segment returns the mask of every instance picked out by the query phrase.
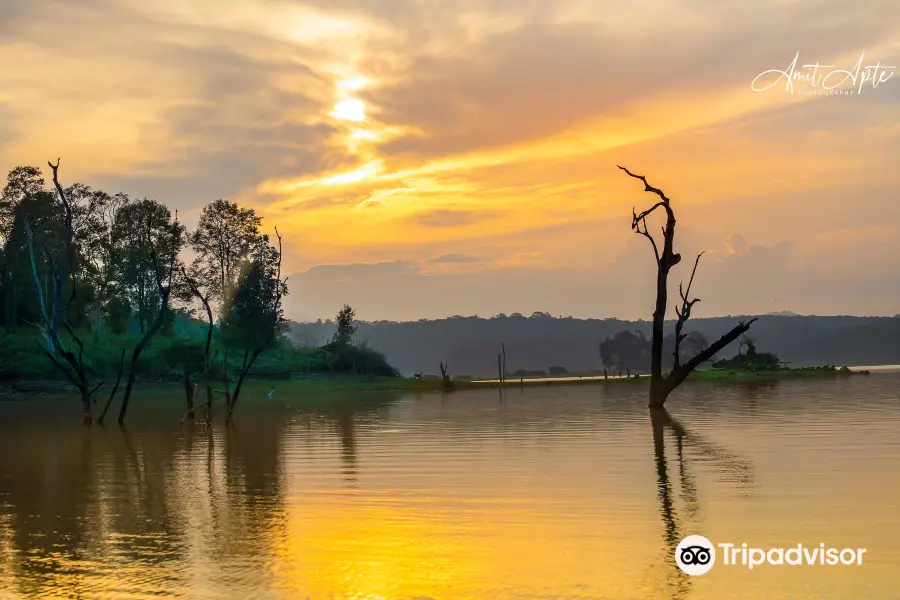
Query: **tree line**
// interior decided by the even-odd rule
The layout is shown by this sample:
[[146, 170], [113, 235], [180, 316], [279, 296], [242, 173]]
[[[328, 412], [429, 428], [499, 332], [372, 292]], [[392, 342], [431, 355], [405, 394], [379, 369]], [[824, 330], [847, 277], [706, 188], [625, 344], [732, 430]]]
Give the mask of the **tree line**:
[[[139, 358], [157, 334], [172, 327], [177, 312], [203, 320], [206, 327], [201, 374], [206, 397], [205, 416], [210, 422], [214, 381], [225, 380], [226, 420], [230, 422], [246, 376], [263, 351], [273, 346], [284, 330], [282, 299], [289, 291], [281, 273], [282, 239], [275, 229], [273, 237], [261, 231], [261, 219], [253, 210], [222, 199], [205, 205], [195, 231], [188, 231], [169, 207], [155, 200], [108, 193], [81, 183], [61, 184], [58, 162], [48, 164], [52, 173], [50, 185], [39, 167], [22, 165], [10, 171], [0, 197], [0, 325], [7, 332], [31, 328], [37, 348], [79, 392], [85, 424], [94, 422], [93, 400], [101, 385], [86, 353], [85, 335], [98, 340], [105, 330], [121, 335], [136, 326], [138, 337], [130, 349], [122, 348], [117, 377], [96, 419], [102, 423], [125, 377], [117, 421], [124, 423], [137, 375]], [[238, 366], [233, 390], [228, 376], [229, 352]], [[188, 247], [195, 255], [189, 263], [181, 258]], [[192, 394], [188, 395], [188, 417], [193, 418]], [[196, 387], [187, 379], [186, 391]]]

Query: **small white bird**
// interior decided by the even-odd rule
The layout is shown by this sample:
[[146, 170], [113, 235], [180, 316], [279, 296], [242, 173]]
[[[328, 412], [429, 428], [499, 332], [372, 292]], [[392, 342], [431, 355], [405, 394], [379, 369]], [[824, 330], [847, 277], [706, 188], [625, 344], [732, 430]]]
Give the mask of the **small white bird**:
[[272, 387], [268, 393], [267, 396], [269, 399], [273, 399], [274, 395], [274, 387]]

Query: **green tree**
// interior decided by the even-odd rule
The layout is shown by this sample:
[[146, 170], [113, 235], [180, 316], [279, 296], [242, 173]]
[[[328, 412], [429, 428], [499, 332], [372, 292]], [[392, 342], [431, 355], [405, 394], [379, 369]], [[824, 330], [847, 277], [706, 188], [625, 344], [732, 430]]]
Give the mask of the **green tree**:
[[[95, 340], [99, 339], [104, 320], [117, 334], [127, 330], [130, 317], [130, 303], [122, 292], [126, 286], [120, 285], [118, 259], [121, 254], [116, 236], [118, 231], [115, 227], [119, 212], [130, 202], [130, 198], [124, 194], [109, 195], [101, 190], [91, 190], [88, 199], [88, 214], [84, 224], [83, 245], [87, 267], [86, 271], [93, 291], [93, 320]], [[127, 308], [127, 313], [123, 315], [122, 310]]]
[[350, 305], [345, 304], [341, 310], [337, 313], [336, 320], [337, 328], [332, 338], [332, 343], [341, 346], [348, 346], [352, 344], [352, 338], [358, 329], [354, 324], [355, 312]]
[[26, 198], [46, 191], [44, 179], [40, 168], [33, 166], [18, 166], [11, 170], [7, 177], [7, 182], [0, 194], [0, 242], [5, 242], [11, 230], [19, 204]]
[[191, 248], [198, 254], [194, 267], [198, 282], [205, 284], [212, 298], [218, 300], [222, 306], [231, 295], [237, 280], [242, 264], [253, 250], [261, 244], [259, 229], [261, 221], [253, 209], [239, 207], [236, 203], [220, 199], [205, 206], [202, 212], [197, 228], [190, 237]]
[[238, 350], [242, 355], [241, 367], [233, 395], [227, 398], [228, 405], [226, 422], [231, 422], [233, 411], [248, 372], [262, 352], [273, 346], [283, 327], [284, 321], [281, 299], [287, 294], [286, 281], [281, 280], [282, 237], [275, 230], [279, 247], [273, 248], [268, 241], [268, 236], [263, 236], [260, 242], [253, 249], [249, 260], [243, 264], [234, 293], [226, 302], [220, 319], [221, 335], [226, 348]]
[[172, 214], [168, 207], [156, 201], [145, 198], [138, 201], [125, 202], [116, 210], [110, 233], [111, 244], [110, 257], [112, 266], [111, 293], [124, 297], [135, 312], [140, 333], [145, 333], [150, 322], [159, 311], [162, 296], [156, 280], [160, 267], [154, 262], [166, 260], [173, 252], [177, 255], [184, 243], [184, 227], [172, 220]]
[[155, 335], [165, 326], [170, 314], [169, 301], [175, 287], [176, 272], [182, 271], [182, 266], [176, 257], [184, 242], [184, 227], [178, 222], [177, 211], [173, 222], [167, 208], [165, 212], [168, 219], [164, 222], [156, 221], [152, 212], [145, 222], [143, 233], [144, 237], [142, 248], [147, 254], [152, 275], [156, 288], [156, 314], [132, 352], [128, 376], [118, 417], [118, 424], [123, 424], [127, 414], [130, 398], [136, 378], [138, 360]]

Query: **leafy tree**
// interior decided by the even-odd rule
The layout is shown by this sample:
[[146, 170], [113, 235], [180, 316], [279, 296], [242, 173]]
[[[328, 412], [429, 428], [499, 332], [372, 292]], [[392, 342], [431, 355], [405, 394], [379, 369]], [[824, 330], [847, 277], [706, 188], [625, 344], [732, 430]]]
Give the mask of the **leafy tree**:
[[646, 369], [649, 364], [650, 350], [650, 343], [640, 330], [634, 332], [628, 331], [622, 331], [605, 340], [600, 344], [599, 349], [602, 364], [607, 368], [621, 372], [629, 369], [638, 370]]
[[156, 288], [156, 314], [132, 352], [129, 371], [118, 417], [118, 424], [123, 424], [126, 416], [131, 394], [136, 378], [139, 358], [152, 339], [165, 326], [169, 313], [169, 301], [174, 289], [175, 272], [181, 270], [181, 266], [177, 259], [178, 252], [184, 241], [184, 227], [177, 221], [177, 212], [173, 222], [166, 208], [167, 222], [161, 223], [154, 220], [160, 215], [154, 215], [149, 209], [143, 232], [144, 236], [142, 247], [148, 256], [153, 278]]
[[190, 240], [192, 248], [198, 255], [195, 265], [198, 281], [207, 284], [212, 298], [224, 304], [231, 295], [241, 270], [241, 266], [248, 256], [261, 242], [259, 230], [261, 220], [252, 209], [239, 207], [236, 203], [220, 199], [205, 206], [203, 210], [197, 227]]
[[758, 352], [756, 347], [755, 340], [748, 336], [746, 343], [746, 352], [742, 354], [740, 351], [736, 356], [713, 363], [713, 367], [717, 369], [729, 369], [742, 371], [761, 372], [769, 372], [778, 370], [780, 367], [780, 359], [776, 354], [767, 352]]
[[228, 405], [226, 423], [230, 421], [244, 381], [249, 371], [262, 352], [273, 346], [284, 325], [282, 297], [287, 294], [286, 282], [281, 279], [282, 238], [275, 230], [279, 247], [273, 248], [268, 241], [268, 236], [263, 236], [261, 242], [254, 247], [250, 259], [243, 264], [234, 293], [227, 301], [220, 319], [221, 333], [225, 346], [242, 352], [243, 356], [240, 371], [233, 395], [227, 398]]
[[[91, 190], [88, 201], [88, 212], [83, 233], [85, 257], [88, 265], [87, 273], [92, 287], [94, 299], [93, 307], [95, 340], [99, 338], [104, 321], [104, 315], [114, 332], [121, 333], [127, 330], [131, 307], [130, 302], [124, 299], [122, 292], [126, 287], [120, 279], [121, 270], [117, 260], [124, 254], [116, 236], [122, 228], [116, 228], [119, 212], [130, 202], [130, 198], [124, 194], [111, 195], [99, 190]], [[120, 311], [127, 307], [128, 311], [124, 316]]]
[[114, 293], [125, 297], [136, 314], [140, 333], [145, 333], [149, 323], [159, 311], [162, 297], [157, 281], [161, 266], [157, 263], [180, 251], [184, 243], [184, 227], [175, 221], [173, 226], [171, 211], [164, 204], [146, 198], [141, 200], [124, 203], [116, 210], [110, 234], [112, 242], [111, 255], [115, 278]]
[[355, 312], [350, 305], [345, 304], [336, 317], [336, 322], [337, 328], [333, 336], [332, 343], [343, 346], [348, 346], [352, 344], [352, 338], [358, 329], [354, 326]]
[[40, 168], [33, 166], [18, 166], [11, 170], [7, 177], [7, 182], [0, 194], [0, 242], [5, 242], [11, 230], [15, 215], [20, 204], [24, 199], [45, 191], [45, 182]]

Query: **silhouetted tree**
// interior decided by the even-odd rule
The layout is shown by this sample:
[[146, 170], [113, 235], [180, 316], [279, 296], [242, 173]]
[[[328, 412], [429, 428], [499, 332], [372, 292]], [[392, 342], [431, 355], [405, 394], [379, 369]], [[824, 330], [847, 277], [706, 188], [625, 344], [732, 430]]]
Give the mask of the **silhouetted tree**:
[[454, 383], [453, 383], [449, 374], [449, 366], [442, 361], [441, 360], [439, 367], [441, 374], [442, 380], [442, 384], [444, 391], [453, 391], [455, 387]]
[[644, 370], [649, 366], [650, 348], [650, 343], [641, 331], [622, 331], [603, 341], [599, 346], [600, 358], [604, 367], [620, 372], [627, 369]]
[[207, 284], [211, 297], [224, 304], [231, 296], [243, 263], [247, 257], [260, 243], [259, 228], [261, 221], [253, 209], [239, 207], [236, 203], [220, 199], [207, 205], [203, 209], [197, 228], [191, 236], [191, 246], [198, 255], [195, 265], [198, 281]]
[[[157, 220], [165, 217], [164, 213], [156, 214], [148, 211], [144, 232], [145, 240], [143, 246], [149, 257], [158, 296], [155, 317], [132, 352], [128, 376], [117, 421], [120, 425], [124, 423], [137, 373], [139, 358], [152, 339], [165, 324], [169, 311], [169, 303], [173, 288], [173, 282], [176, 270], [180, 268], [177, 261], [178, 252], [182, 245], [184, 237], [184, 227], [179, 224], [176, 211], [174, 222], [164, 222], [161, 227]], [[168, 255], [166, 263], [161, 262], [158, 249], [165, 251]], [[166, 253], [161, 258], [166, 259]]]
[[352, 342], [352, 338], [358, 329], [354, 326], [355, 312], [351, 306], [345, 304], [336, 317], [336, 322], [337, 328], [332, 339], [332, 343], [343, 346], [349, 346]]
[[123, 222], [117, 215], [131, 201], [126, 194], [110, 195], [100, 190], [89, 190], [88, 210], [85, 221], [84, 244], [86, 260], [89, 266], [88, 273], [94, 294], [94, 336], [98, 340], [106, 315], [106, 321], [116, 334], [126, 331], [131, 313], [131, 305], [124, 292], [120, 268], [123, 257], [122, 247], [117, 235], [122, 229], [115, 224]]
[[158, 202], [146, 198], [139, 201], [124, 203], [116, 212], [112, 226], [111, 237], [113, 243], [111, 260], [114, 264], [114, 293], [127, 300], [128, 304], [136, 313], [140, 334], [146, 333], [148, 325], [159, 312], [162, 299], [157, 282], [157, 277], [164, 264], [159, 264], [159, 260], [166, 261], [173, 251], [177, 254], [181, 249], [184, 238], [182, 226], [176, 234], [172, 232], [172, 215], [168, 207]]
[[[632, 230], [648, 238], [654, 251], [657, 265], [657, 287], [655, 308], [653, 316], [651, 350], [651, 376], [649, 403], [650, 407], [662, 407], [670, 394], [696, 367], [709, 359], [748, 330], [756, 318], [741, 323], [686, 363], [681, 363], [680, 346], [685, 336], [682, 332], [685, 323], [690, 317], [691, 309], [700, 299], [690, 299], [690, 290], [702, 252], [698, 255], [686, 291], [680, 284], [681, 307], [676, 307], [677, 319], [675, 329], [674, 365], [670, 373], [664, 377], [662, 372], [665, 313], [667, 309], [667, 283], [670, 270], [681, 261], [681, 255], [673, 251], [676, 220], [670, 201], [663, 191], [650, 185], [644, 176], [637, 175], [620, 166], [626, 174], [643, 182], [646, 191], [659, 197], [660, 201], [639, 214], [633, 210]], [[646, 218], [659, 208], [666, 212], [666, 223], [662, 230], [663, 240], [661, 251], [647, 227]]]
[[233, 396], [226, 391], [227, 407], [226, 422], [231, 423], [234, 408], [247, 374], [263, 351], [273, 346], [284, 321], [281, 300], [287, 294], [286, 281], [281, 279], [282, 238], [275, 229], [279, 247], [275, 248], [269, 245], [267, 236], [257, 245], [249, 262], [245, 263], [233, 296], [227, 302], [221, 318], [222, 337], [226, 346], [244, 351], [242, 362]]
[[[182, 264], [181, 271], [181, 278], [178, 280], [179, 284], [176, 289], [180, 300], [187, 303], [192, 299], [199, 300], [204, 311], [207, 324], [207, 328], [203, 350], [203, 377], [206, 400], [205, 407], [205, 419], [207, 427], [211, 427], [212, 419], [213, 389], [212, 385], [213, 379], [212, 373], [214, 358], [210, 356], [214, 329], [214, 319], [210, 301], [210, 294], [208, 290], [200, 289], [204, 286], [198, 281], [203, 272], [196, 273], [197, 267], [195, 262], [190, 273]], [[193, 394], [186, 401], [188, 411], [184, 417], [193, 419], [194, 412], [192, 404]]]
[[[91, 400], [93, 394], [99, 386], [91, 384], [85, 362], [83, 343], [67, 321], [67, 310], [77, 288], [73, 275], [75, 258], [73, 209], [58, 178], [59, 159], [56, 164], [48, 163], [52, 170], [55, 189], [64, 212], [62, 231], [63, 244], [60, 252], [54, 252], [47, 243], [42, 244], [43, 256], [52, 278], [52, 293], [48, 293], [39, 276], [37, 256], [35, 250], [35, 235], [28, 215], [23, 211], [21, 215], [25, 228], [28, 247], [28, 254], [32, 268], [40, 319], [39, 326], [44, 342], [37, 341], [42, 351], [79, 391], [82, 405], [83, 423], [88, 424], [92, 423]], [[60, 338], [60, 329], [65, 330], [77, 346], [77, 353], [69, 349]], [[22, 202], [18, 207], [22, 211]]]

